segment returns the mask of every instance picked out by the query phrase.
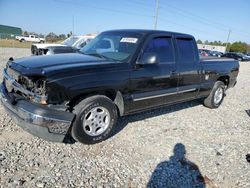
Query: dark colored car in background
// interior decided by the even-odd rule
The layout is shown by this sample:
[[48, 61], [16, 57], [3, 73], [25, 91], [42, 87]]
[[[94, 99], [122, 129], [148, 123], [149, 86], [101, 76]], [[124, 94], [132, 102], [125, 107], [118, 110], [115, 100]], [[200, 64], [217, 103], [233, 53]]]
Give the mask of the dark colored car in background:
[[202, 49], [198, 49], [199, 55], [201, 56], [205, 56], [206, 57], [210, 55], [205, 51]]
[[232, 58], [236, 60], [243, 61], [250, 61], [250, 58], [249, 58], [245, 55], [241, 53], [233, 52], [230, 52], [223, 54], [222, 57]]
[[224, 54], [223, 53], [218, 51], [211, 51], [210, 54], [211, 56], [220, 57]]
[[249, 58], [250, 58], [250, 53], [246, 53], [245, 55]]
[[224, 54], [221, 52], [217, 51], [213, 51], [205, 49], [199, 49], [199, 52], [200, 56], [209, 56], [220, 57]]

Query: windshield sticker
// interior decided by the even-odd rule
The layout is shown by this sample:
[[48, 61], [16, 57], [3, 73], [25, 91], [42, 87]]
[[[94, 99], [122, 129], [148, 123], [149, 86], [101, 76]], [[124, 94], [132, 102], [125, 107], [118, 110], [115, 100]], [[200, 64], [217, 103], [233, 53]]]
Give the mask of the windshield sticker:
[[132, 43], [136, 43], [138, 39], [139, 38], [123, 38], [119, 41], [121, 42]]

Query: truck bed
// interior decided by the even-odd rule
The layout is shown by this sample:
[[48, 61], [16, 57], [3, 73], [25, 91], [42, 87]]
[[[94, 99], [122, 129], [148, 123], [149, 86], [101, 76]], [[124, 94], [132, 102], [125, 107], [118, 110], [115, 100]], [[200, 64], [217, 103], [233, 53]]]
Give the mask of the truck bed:
[[[222, 75], [226, 75], [228, 76], [228, 80], [229, 82], [228, 87], [233, 87], [237, 78], [239, 71], [239, 63], [237, 60], [226, 58], [204, 58], [200, 60], [201, 62], [202, 68], [204, 73], [208, 75], [212, 78], [211, 81], [215, 79], [219, 76]], [[216, 67], [215, 65], [216, 63]]]

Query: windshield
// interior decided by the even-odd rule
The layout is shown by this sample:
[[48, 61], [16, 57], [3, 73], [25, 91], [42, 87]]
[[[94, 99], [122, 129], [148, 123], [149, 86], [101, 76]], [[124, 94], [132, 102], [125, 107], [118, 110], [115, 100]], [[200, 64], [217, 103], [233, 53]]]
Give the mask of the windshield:
[[71, 46], [80, 38], [76, 36], [72, 36], [62, 42], [63, 45]]
[[80, 52], [90, 55], [96, 55], [104, 58], [111, 59], [118, 61], [124, 61], [128, 59], [134, 53], [137, 46], [141, 37], [141, 34], [137, 33], [125, 32], [106, 32], [99, 35], [88, 44], [81, 49]]
[[72, 46], [78, 49], [79, 49], [83, 47], [91, 41], [93, 39], [87, 38], [81, 38], [75, 42]]

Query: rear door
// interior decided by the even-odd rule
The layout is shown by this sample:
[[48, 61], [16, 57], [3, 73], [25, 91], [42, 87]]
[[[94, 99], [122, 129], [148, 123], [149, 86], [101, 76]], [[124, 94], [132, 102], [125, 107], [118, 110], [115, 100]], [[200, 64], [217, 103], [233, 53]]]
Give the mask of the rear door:
[[187, 100], [196, 97], [198, 93], [200, 86], [201, 79], [200, 77], [200, 73], [201, 67], [199, 58], [198, 53], [198, 51], [194, 38], [190, 38], [180, 37], [177, 36], [175, 40], [176, 49], [177, 57], [177, 72], [179, 73], [178, 88], [178, 97], [182, 100]]

